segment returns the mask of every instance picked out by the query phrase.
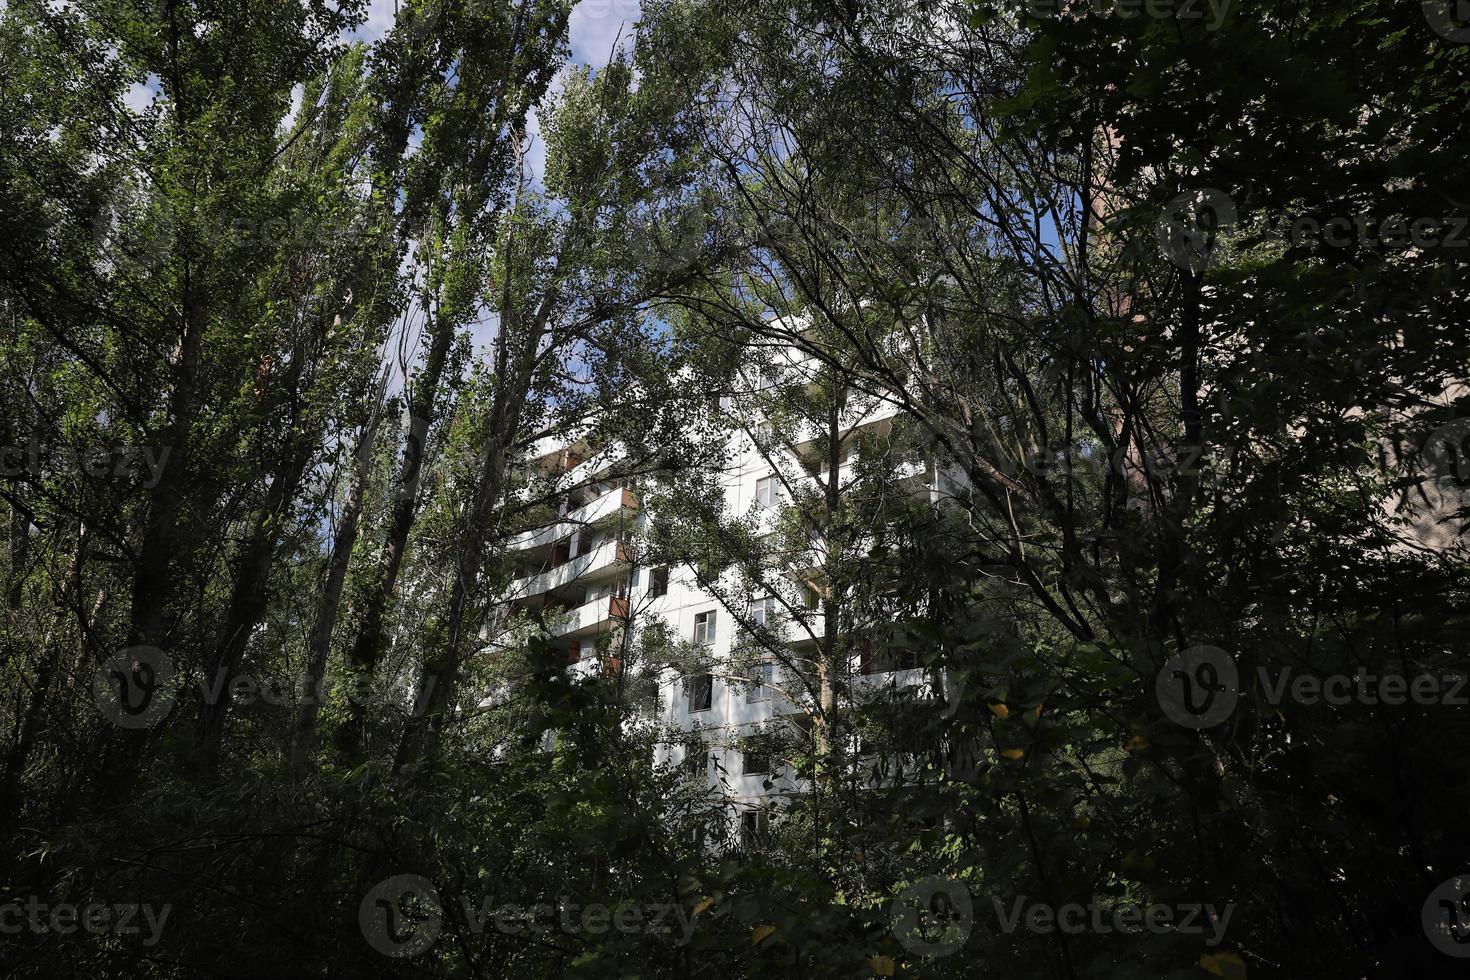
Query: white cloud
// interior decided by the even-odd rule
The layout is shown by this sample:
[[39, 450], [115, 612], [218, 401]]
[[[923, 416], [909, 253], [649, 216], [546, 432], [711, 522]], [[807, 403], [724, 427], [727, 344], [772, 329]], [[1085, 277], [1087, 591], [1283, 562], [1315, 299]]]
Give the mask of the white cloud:
[[346, 33], [347, 40], [373, 42], [383, 37], [393, 25], [396, 15], [398, 0], [369, 0], [366, 19], [360, 26]]
[[144, 83], [134, 83], [124, 95], [124, 102], [128, 109], [135, 113], [141, 113], [148, 109], [152, 104], [160, 85], [160, 80], [157, 75], [150, 74]]
[[573, 9], [569, 23], [569, 36], [572, 58], [579, 63], [594, 67], [606, 65], [615, 45], [626, 45], [630, 42], [633, 28], [642, 14], [637, 0], [582, 0]]

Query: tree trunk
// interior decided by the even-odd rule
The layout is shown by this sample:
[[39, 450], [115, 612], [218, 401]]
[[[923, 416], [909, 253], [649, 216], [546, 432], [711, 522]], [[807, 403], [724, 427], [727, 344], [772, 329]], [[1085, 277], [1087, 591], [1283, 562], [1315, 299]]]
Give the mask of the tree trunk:
[[[432, 421], [435, 401], [454, 332], [451, 318], [437, 318], [424, 371], [410, 399], [410, 429], [404, 446], [400, 471], [396, 481], [396, 498], [391, 512], [383, 556], [366, 591], [366, 605], [356, 639], [349, 652], [349, 691], [364, 690], [363, 685], [371, 681], [385, 644], [385, 617], [394, 594], [408, 538], [417, 517], [417, 494], [425, 452], [428, 429]], [[365, 752], [365, 706], [350, 698], [348, 720], [338, 732], [339, 746], [349, 759], [361, 759]]]
[[446, 642], [441, 654], [427, 657], [418, 683], [412, 712], [405, 726], [394, 765], [396, 771], [435, 750], [445, 716], [454, 704], [461, 665], [470, 652], [470, 640], [476, 632], [478, 617], [466, 615], [475, 605], [487, 536], [486, 530], [490, 515], [499, 499], [503, 478], [503, 453], [499, 432], [514, 432], [514, 424], [498, 427], [488, 450], [465, 538], [460, 547], [456, 562], [456, 572], [446, 619]]
[[232, 698], [230, 686], [236, 675], [250, 637], [263, 616], [270, 597], [269, 580], [283, 525], [288, 515], [313, 449], [308, 440], [298, 439], [291, 456], [277, 472], [239, 561], [229, 606], [215, 644], [205, 664], [205, 689], [211, 693], [204, 697], [200, 715], [199, 730], [205, 760], [210, 763], [217, 758], [225, 720]]
[[525, 329], [517, 329], [517, 316], [504, 316], [495, 365], [498, 386], [488, 426], [487, 443], [476, 491], [457, 553], [455, 578], [446, 620], [446, 642], [441, 655], [427, 657], [417, 686], [413, 710], [405, 726], [394, 765], [395, 772], [434, 751], [445, 717], [454, 705], [461, 668], [479, 624], [478, 586], [489, 542], [490, 519], [504, 492], [506, 462], [519, 430], [525, 402], [530, 392], [536, 362], [549, 321], [561, 294], [554, 285], [546, 290]]
[[293, 729], [290, 753], [291, 772], [299, 778], [306, 771], [316, 744], [316, 727], [319, 714], [322, 685], [348, 568], [358, 535], [365, 485], [370, 465], [373, 444], [383, 405], [385, 374], [369, 419], [360, 436], [352, 480], [344, 505], [343, 515], [333, 542], [326, 582], [318, 604], [308, 647], [305, 692], [298, 709]]
[[30, 551], [30, 523], [19, 506], [11, 504], [9, 517], [10, 577], [6, 591], [6, 605], [10, 611], [17, 612], [21, 609], [24, 591], [25, 569], [29, 561]]
[[[31, 686], [26, 707], [7, 755], [0, 790], [0, 827], [8, 831], [15, 826], [22, 808], [24, 770], [50, 700], [50, 689], [63, 652], [54, 649], [56, 636], [62, 620], [57, 616], [47, 629], [38, 647], [39, 661], [34, 682]], [[69, 597], [80, 584], [80, 573], [87, 547], [87, 534], [84, 528], [80, 537], [77, 555], [66, 577], [59, 603], [62, 609], [70, 605]], [[79, 632], [84, 636], [102, 608], [108, 592], [104, 589], [99, 591], [96, 599]]]
[[175, 594], [174, 568], [182, 540], [177, 521], [188, 493], [186, 469], [189, 461], [193, 419], [196, 411], [198, 369], [205, 323], [203, 304], [191, 296], [186, 305], [183, 334], [170, 404], [168, 457], [149, 500], [148, 518], [134, 570], [128, 643], [165, 648], [170, 630], [168, 607]]

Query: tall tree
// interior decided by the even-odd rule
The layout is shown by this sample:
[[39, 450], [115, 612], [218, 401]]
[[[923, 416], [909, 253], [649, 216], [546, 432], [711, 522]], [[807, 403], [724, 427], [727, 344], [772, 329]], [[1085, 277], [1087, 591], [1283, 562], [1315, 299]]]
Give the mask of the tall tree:
[[[409, 7], [385, 43], [381, 58], [388, 111], [383, 127], [387, 162], [402, 188], [401, 235], [415, 245], [411, 256], [419, 277], [416, 299], [426, 324], [424, 364], [408, 382], [409, 425], [394, 491], [395, 499], [380, 558], [363, 591], [361, 617], [348, 661], [358, 680], [371, 679], [386, 643], [385, 626], [420, 503], [420, 484], [429, 430], [451, 396], [442, 385], [457, 331], [483, 315], [489, 268], [523, 150], [528, 114], [542, 96], [564, 57], [568, 2], [539, 0], [487, 5], [460, 5], [431, 1]], [[343, 727], [340, 740], [350, 759], [365, 759], [364, 705], [353, 702], [352, 723]], [[416, 129], [419, 148], [399, 164], [404, 142]]]

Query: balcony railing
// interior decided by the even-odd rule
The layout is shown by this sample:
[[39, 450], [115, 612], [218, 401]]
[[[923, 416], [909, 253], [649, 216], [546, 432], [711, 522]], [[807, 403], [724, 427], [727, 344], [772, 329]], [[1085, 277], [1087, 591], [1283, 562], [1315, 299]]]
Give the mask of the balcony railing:
[[564, 489], [591, 483], [604, 472], [623, 459], [625, 454], [621, 447], [613, 446], [593, 453], [577, 465], [567, 470], [559, 482]]
[[[866, 397], [855, 400], [844, 410], [840, 423], [840, 430], [845, 440], [860, 431], [871, 428], [879, 428], [882, 423], [889, 423], [903, 412], [903, 408], [891, 400]], [[789, 436], [794, 447], [801, 449], [827, 433], [824, 428], [803, 420]]]
[[570, 512], [553, 524], [517, 534], [508, 541], [507, 549], [514, 552], [534, 549], [551, 545], [569, 536], [580, 528], [597, 524], [619, 515], [636, 511], [639, 505], [631, 490], [620, 488], [611, 491], [582, 507]]
[[585, 554], [571, 559], [545, 572], [520, 578], [513, 581], [507, 598], [511, 601], [524, 600], [553, 590], [562, 588], [576, 580], [600, 578], [605, 571], [619, 569], [630, 561], [626, 546], [622, 541], [610, 540]]
[[554, 636], [573, 636], [601, 632], [618, 622], [626, 622], [629, 612], [628, 598], [616, 596], [604, 596], [566, 611], [564, 619], [558, 616], [550, 632]]

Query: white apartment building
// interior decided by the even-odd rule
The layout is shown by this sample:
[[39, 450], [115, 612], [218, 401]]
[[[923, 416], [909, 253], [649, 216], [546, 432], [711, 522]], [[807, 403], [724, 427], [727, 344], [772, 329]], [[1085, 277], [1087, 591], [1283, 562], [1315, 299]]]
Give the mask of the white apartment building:
[[[522, 571], [508, 591], [508, 611], [537, 616], [579, 672], [623, 667], [615, 656], [598, 658], [598, 642], [626, 630], [641, 631], [656, 616], [678, 639], [707, 647], [708, 672], [684, 676], [665, 668], [658, 678], [658, 721], [674, 734], [655, 760], [703, 771], [708, 787], [724, 796], [741, 833], [759, 833], [778, 798], [801, 790], [800, 781], [778, 760], [758, 748], [761, 729], [783, 719], [806, 725], [807, 711], [784, 693], [788, 679], [777, 662], [741, 645], [750, 624], [773, 630], [794, 657], [821, 641], [823, 633], [817, 590], [803, 581], [785, 580], [780, 595], [750, 596], [734, 602], [702, 587], [690, 564], [655, 567], [640, 563], [632, 543], [655, 514], [648, 513], [634, 489], [616, 475], [624, 454], [616, 450], [596, 453], [581, 439], [543, 445], [534, 463], [561, 485], [556, 521], [516, 536], [509, 545]], [[817, 438], [815, 432], [793, 434], [779, 450], [760, 451], [751, 432], [733, 433], [719, 478], [727, 513], [747, 516], [769, 531], [793, 481], [813, 480], [813, 461], [801, 457]], [[852, 461], [845, 446], [861, 433], [890, 426], [899, 410], [872, 398], [852, 397], [842, 419], [844, 454], [839, 479], [851, 479]], [[857, 655], [852, 667], [858, 683], [914, 684], [923, 680], [918, 669], [895, 670], [875, 656]], [[930, 464], [906, 464], [895, 476], [914, 492], [936, 500], [940, 482], [954, 478]], [[788, 382], [815, 368], [799, 355], [783, 351], [778, 367]], [[757, 389], [771, 377], [769, 365], [753, 384]], [[739, 392], [721, 399], [722, 408], [732, 408]]]

